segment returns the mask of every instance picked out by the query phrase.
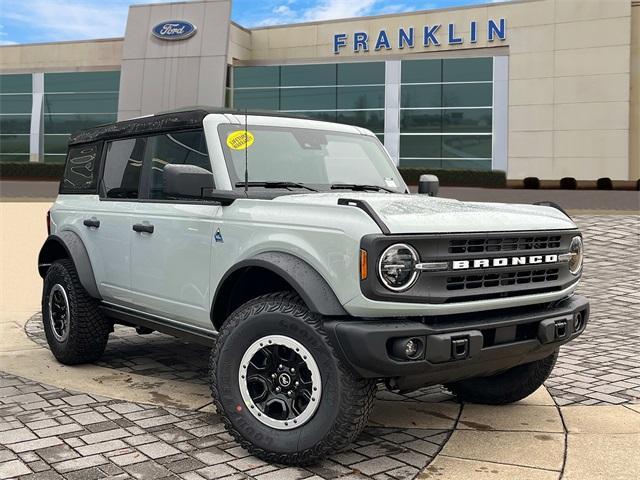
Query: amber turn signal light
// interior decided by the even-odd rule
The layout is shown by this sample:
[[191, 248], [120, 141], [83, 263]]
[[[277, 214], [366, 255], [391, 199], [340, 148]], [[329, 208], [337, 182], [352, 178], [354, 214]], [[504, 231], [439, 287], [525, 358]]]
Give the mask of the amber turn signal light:
[[366, 280], [368, 275], [368, 260], [367, 251], [361, 248], [360, 253], [360, 274], [361, 280]]

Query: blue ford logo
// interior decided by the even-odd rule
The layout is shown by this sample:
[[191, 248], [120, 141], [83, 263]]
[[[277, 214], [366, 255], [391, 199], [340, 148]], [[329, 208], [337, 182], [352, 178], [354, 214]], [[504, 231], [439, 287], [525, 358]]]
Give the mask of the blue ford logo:
[[152, 34], [156, 37], [163, 40], [182, 40], [193, 36], [196, 32], [196, 26], [190, 23], [185, 21], [170, 20], [160, 23], [152, 29]]

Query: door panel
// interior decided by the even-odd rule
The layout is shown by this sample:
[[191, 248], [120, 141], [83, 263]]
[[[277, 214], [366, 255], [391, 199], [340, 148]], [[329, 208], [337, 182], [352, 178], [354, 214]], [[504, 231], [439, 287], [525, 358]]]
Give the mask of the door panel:
[[214, 233], [213, 222], [221, 206], [159, 203], [138, 203], [134, 223], [153, 226], [153, 233], [133, 232], [131, 266], [131, 288], [133, 299], [137, 309], [192, 325], [210, 329], [211, 323], [209, 315], [211, 306], [210, 275], [211, 252]]

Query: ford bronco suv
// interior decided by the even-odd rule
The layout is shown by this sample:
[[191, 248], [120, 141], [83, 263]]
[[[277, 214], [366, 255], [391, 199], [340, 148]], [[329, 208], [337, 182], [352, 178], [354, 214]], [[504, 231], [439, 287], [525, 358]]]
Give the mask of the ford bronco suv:
[[553, 206], [468, 203], [426, 195], [412, 195], [382, 144], [370, 131], [352, 126], [260, 113], [249, 114], [201, 108], [160, 114], [89, 129], [71, 136], [60, 193], [48, 215], [49, 235], [39, 255], [38, 268], [44, 282], [42, 301], [43, 322], [50, 349], [60, 362], [70, 365], [94, 361], [102, 355], [114, 324], [136, 327], [140, 333], [154, 330], [212, 346], [209, 380], [215, 404], [229, 432], [254, 455], [277, 463], [304, 464], [348, 446], [365, 426], [379, 384], [396, 391], [407, 391], [442, 383], [461, 401], [501, 404], [517, 401], [534, 392], [552, 372], [560, 346], [580, 335], [588, 322], [589, 302], [574, 293], [581, 275], [583, 254], [581, 234], [566, 213]]

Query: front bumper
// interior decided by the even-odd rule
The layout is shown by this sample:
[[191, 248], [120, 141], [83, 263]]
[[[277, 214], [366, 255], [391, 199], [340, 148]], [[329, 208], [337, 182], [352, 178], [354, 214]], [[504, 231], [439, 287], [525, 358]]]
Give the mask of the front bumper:
[[[338, 320], [325, 322], [325, 328], [344, 359], [360, 375], [367, 378], [382, 378], [393, 379], [392, 383], [395, 387], [406, 390], [428, 385], [450, 382], [472, 377], [489, 375], [525, 363], [545, 358], [560, 346], [574, 339], [584, 331], [589, 317], [589, 304], [585, 297], [575, 295], [553, 303], [467, 314], [392, 320], [384, 319], [360, 320]], [[402, 360], [392, 356], [390, 345], [395, 339], [417, 337], [423, 340], [426, 347], [423, 355], [417, 360]], [[577, 315], [581, 315], [581, 326], [576, 330], [573, 323]]]

